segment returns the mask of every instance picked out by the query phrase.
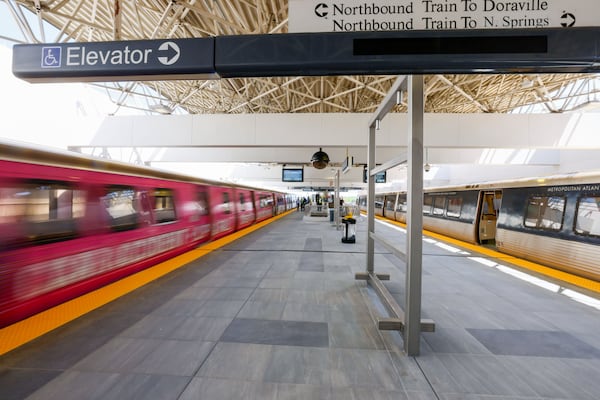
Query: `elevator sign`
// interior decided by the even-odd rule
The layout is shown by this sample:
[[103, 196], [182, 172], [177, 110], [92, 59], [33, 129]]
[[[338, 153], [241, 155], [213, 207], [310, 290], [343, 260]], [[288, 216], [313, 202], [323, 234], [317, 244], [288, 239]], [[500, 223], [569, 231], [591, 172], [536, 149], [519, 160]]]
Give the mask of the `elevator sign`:
[[201, 39], [182, 39], [73, 43], [30, 45], [15, 45], [13, 53], [13, 72], [16, 76], [25, 80], [38, 82], [49, 81], [95, 81], [140, 80], [193, 79], [206, 79], [218, 77], [214, 67], [214, 38], [203, 38]]
[[596, 27], [600, 26], [600, 8], [598, 0], [370, 0], [289, 0], [289, 32], [342, 32], [375, 31], [438, 30], [509, 29], [540, 28]]

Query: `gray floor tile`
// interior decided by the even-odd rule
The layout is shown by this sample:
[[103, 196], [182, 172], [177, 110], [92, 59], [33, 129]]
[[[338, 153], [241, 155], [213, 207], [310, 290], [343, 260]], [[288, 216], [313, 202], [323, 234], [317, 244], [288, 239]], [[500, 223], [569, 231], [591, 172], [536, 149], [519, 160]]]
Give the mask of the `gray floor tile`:
[[300, 399], [323, 400], [329, 400], [331, 396], [330, 388], [303, 384], [277, 384], [277, 400], [295, 400]]
[[287, 301], [289, 296], [290, 290], [281, 288], [257, 288], [250, 297], [248, 301], [257, 302], [280, 302], [282, 303]]
[[387, 351], [379, 351], [359, 349], [332, 349], [330, 353], [331, 357], [330, 366], [331, 370], [332, 386], [337, 387], [359, 387], [363, 386], [388, 390], [404, 390], [398, 373]]
[[67, 371], [62, 374], [29, 396], [26, 400], [75, 400], [88, 399], [92, 400], [99, 399], [103, 399], [105, 395], [119, 381], [119, 373], [95, 372]]
[[284, 320], [295, 321], [302, 321], [326, 323], [330, 318], [330, 307], [326, 305], [316, 304], [312, 304], [292, 303], [288, 302], [284, 308], [282, 317]]
[[271, 357], [265, 371], [264, 381], [268, 382], [305, 384], [330, 386], [329, 369], [329, 357], [328, 352], [313, 348], [286, 346], [273, 346], [271, 353]]
[[600, 350], [597, 349], [567, 333], [555, 331], [536, 331], [514, 330], [482, 329], [468, 329], [468, 332], [472, 335], [494, 354], [505, 355], [575, 358], [593, 358], [600, 359]]
[[27, 369], [0, 369], [0, 397], [4, 400], [19, 400], [23, 399], [60, 375], [63, 371], [53, 370]]
[[195, 376], [202, 377], [217, 378], [239, 380], [258, 381], [262, 382], [265, 374], [265, 371], [271, 358], [272, 346], [242, 343], [235, 343], [219, 342], [215, 347], [205, 362]]
[[319, 252], [313, 252], [312, 250], [303, 252], [300, 261], [297, 271], [324, 272], [324, 257], [323, 253]]
[[236, 300], [207, 300], [198, 309], [194, 315], [200, 317], [221, 317], [225, 318], [230, 317], [235, 317], [238, 313], [243, 305], [244, 305], [244, 301]]
[[191, 378], [187, 377], [164, 375], [132, 374], [121, 374], [114, 382], [110, 389], [101, 395], [103, 400], [122, 400], [126, 399], [155, 400], [177, 400], [189, 383]]
[[231, 400], [277, 400], [277, 386], [274, 384], [244, 381], [238, 381], [230, 379], [198, 378], [194, 378], [179, 400], [196, 400], [200, 399]]
[[110, 372], [126, 372], [130, 371], [142, 362], [144, 358], [154, 350], [161, 342], [161, 340], [155, 339], [147, 339], [118, 337], [113, 339], [79, 362], [72, 367], [76, 370], [85, 371]]
[[134, 338], [154, 338], [156, 339], [169, 338], [177, 328], [180, 325], [186, 320], [186, 316], [182, 315], [171, 316], [161, 315], [157, 315], [153, 313], [147, 316], [123, 332], [118, 336]]
[[235, 319], [228, 327], [221, 338], [221, 341], [228, 342], [249, 343], [279, 345], [320, 347], [328, 347], [329, 343], [328, 336], [328, 328], [326, 323], [295, 321], [260, 320], [254, 319]]
[[441, 327], [439, 322], [436, 318], [436, 328], [435, 332], [429, 333], [423, 333], [422, 337], [428, 344], [433, 352], [438, 353], [454, 353], [477, 354], [490, 354], [490, 351], [481, 342], [467, 334], [465, 329], [455, 328], [447, 328]]
[[419, 359], [419, 363], [434, 389], [439, 393], [465, 393], [495, 396], [523, 397], [536, 396], [535, 392], [527, 382], [527, 376], [521, 376], [505, 366], [495, 355], [438, 354], [434, 356]]
[[318, 252], [322, 251], [323, 247], [322, 242], [322, 238], [318, 237], [308, 237], [310, 238], [306, 238], [304, 248], [305, 252], [302, 254], [306, 254], [306, 252], [311, 252], [315, 251]]
[[379, 332], [374, 323], [357, 324], [355, 323], [341, 323], [328, 323], [329, 328], [330, 348], [337, 348], [371, 349], [385, 349], [385, 345], [383, 342]]
[[215, 345], [215, 342], [196, 342], [184, 341], [166, 340], [157, 344], [155, 349], [151, 352], [139, 363], [135, 367], [131, 368], [131, 372], [164, 375], [187, 376], [193, 376], [197, 371]]
[[253, 319], [268, 319], [277, 320], [281, 319], [285, 305], [285, 303], [281, 302], [272, 302], [252, 301], [248, 301], [242, 308], [238, 314], [236, 318]]
[[194, 317], [196, 316], [187, 318], [180, 324], [171, 331], [168, 337], [168, 339], [194, 341], [218, 341], [222, 334], [233, 319], [231, 318], [207, 317]]
[[514, 374], [522, 377], [537, 396], [544, 398], [559, 398], [585, 400], [597, 399], [600, 392], [600, 383], [598, 372], [600, 368], [600, 360], [535, 357], [521, 357], [503, 357], [498, 360]]
[[64, 336], [57, 334], [50, 333], [50, 335], [39, 339], [13, 351], [2, 358], [1, 366], [32, 369], [64, 370], [88, 356], [109, 341], [111, 337], [70, 335]]

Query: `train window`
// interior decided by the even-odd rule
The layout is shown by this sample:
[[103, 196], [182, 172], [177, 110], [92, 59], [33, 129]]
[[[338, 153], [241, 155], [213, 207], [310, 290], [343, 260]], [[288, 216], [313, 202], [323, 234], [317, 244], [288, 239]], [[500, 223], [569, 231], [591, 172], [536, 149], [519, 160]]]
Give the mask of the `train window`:
[[262, 208], [266, 208], [271, 206], [272, 202], [272, 200], [270, 196], [266, 195], [260, 195], [259, 198], [259, 207]]
[[394, 211], [395, 201], [395, 195], [385, 196], [385, 206], [386, 210]]
[[579, 199], [577, 206], [577, 210], [575, 224], [575, 229], [576, 233], [583, 235], [600, 236], [600, 197], [594, 196], [592, 197], [583, 197]]
[[384, 200], [383, 196], [375, 196], [375, 208], [378, 209], [382, 209], [383, 207], [383, 200]]
[[358, 205], [361, 206], [366, 207], [367, 205], [367, 197], [363, 195], [360, 195], [358, 199]]
[[[86, 192], [71, 188], [68, 183], [54, 182], [37, 182], [26, 182], [7, 188], [0, 188], [0, 222], [2, 233], [7, 232], [7, 241], [16, 245], [31, 242], [41, 244], [74, 238], [76, 234], [76, 220], [84, 216], [85, 208]], [[16, 235], [9, 232], [17, 232], [6, 224], [21, 224], [22, 228]]]
[[110, 187], [106, 189], [105, 195], [100, 199], [110, 217], [109, 224], [112, 230], [119, 231], [123, 231], [138, 228], [138, 216], [135, 205], [135, 192], [133, 188], [129, 187]]
[[229, 192], [222, 192], [222, 196], [223, 212], [225, 214], [229, 214], [231, 213], [230, 198]]
[[240, 211], [244, 211], [246, 210], [245, 203], [245, 198], [244, 193], [239, 193], [239, 207]]
[[461, 213], [462, 205], [462, 197], [454, 196], [449, 196], [448, 199], [446, 215], [451, 218], [459, 218]]
[[427, 195], [427, 193], [424, 197], [423, 214], [429, 215], [430, 213], [431, 215], [431, 210], [433, 202], [433, 199], [431, 195]]
[[532, 196], [529, 198], [524, 223], [526, 227], [541, 229], [553, 230], [557, 231], [561, 229], [563, 221], [565, 202], [565, 198], [561, 196]]
[[208, 198], [206, 191], [202, 190], [198, 192], [197, 193], [197, 198], [195, 206], [198, 214], [201, 215], [209, 215]]
[[154, 190], [154, 206], [153, 210], [155, 223], [162, 223], [171, 222], [176, 220], [176, 215], [175, 211], [173, 191], [170, 189], [164, 189], [160, 188]]
[[435, 196], [433, 200], [433, 215], [436, 215], [441, 216], [444, 214], [445, 206], [445, 202], [446, 198], [443, 196]]
[[398, 200], [396, 207], [396, 211], [405, 212], [407, 211], [407, 199], [406, 195], [399, 195]]

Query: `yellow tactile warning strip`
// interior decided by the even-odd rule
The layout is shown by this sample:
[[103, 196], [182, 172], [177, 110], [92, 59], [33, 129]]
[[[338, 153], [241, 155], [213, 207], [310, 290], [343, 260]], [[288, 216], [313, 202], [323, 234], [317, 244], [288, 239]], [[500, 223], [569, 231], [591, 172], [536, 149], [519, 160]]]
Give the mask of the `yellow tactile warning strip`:
[[203, 245], [195, 249], [161, 263], [79, 297], [64, 303], [0, 330], [0, 356], [81, 316], [110, 302], [191, 262], [252, 232], [296, 210], [292, 210], [254, 225], [212, 242]]
[[[505, 261], [521, 268], [535, 272], [566, 283], [598, 293], [600, 293], [600, 282], [598, 282], [561, 271], [532, 262], [528, 261], [480, 246], [475, 245], [432, 232], [424, 230], [424, 234], [430, 237], [461, 247], [470, 251]], [[376, 216], [377, 219], [405, 228], [405, 224], [382, 217]]]

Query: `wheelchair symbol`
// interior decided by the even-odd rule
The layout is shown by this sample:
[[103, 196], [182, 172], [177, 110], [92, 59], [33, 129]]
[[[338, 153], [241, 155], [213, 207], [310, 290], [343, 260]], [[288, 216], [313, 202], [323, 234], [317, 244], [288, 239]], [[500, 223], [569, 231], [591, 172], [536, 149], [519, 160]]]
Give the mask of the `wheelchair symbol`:
[[61, 66], [61, 47], [42, 47], [42, 68], [56, 68]]

